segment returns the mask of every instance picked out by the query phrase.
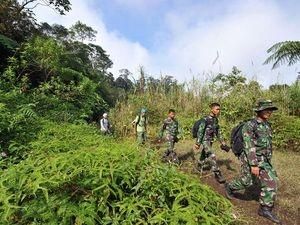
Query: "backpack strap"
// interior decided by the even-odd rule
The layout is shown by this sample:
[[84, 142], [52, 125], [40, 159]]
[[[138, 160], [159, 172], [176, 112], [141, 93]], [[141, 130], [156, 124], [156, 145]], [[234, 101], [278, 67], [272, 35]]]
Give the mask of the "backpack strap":
[[255, 135], [257, 136], [258, 124], [257, 120], [255, 119], [257, 118], [253, 118], [249, 121], [252, 121], [254, 125], [253, 127], [254, 129], [253, 130]]
[[136, 123], [136, 125], [138, 125], [141, 119], [141, 117], [139, 113], [138, 115], [138, 119]]

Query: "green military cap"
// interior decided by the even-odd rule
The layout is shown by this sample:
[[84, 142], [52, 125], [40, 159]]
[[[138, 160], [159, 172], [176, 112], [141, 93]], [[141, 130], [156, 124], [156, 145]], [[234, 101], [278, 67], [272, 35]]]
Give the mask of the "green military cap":
[[262, 100], [258, 101], [258, 102], [255, 109], [253, 110], [256, 112], [262, 111], [267, 109], [270, 110], [274, 111], [279, 109], [275, 106], [273, 104], [271, 100]]

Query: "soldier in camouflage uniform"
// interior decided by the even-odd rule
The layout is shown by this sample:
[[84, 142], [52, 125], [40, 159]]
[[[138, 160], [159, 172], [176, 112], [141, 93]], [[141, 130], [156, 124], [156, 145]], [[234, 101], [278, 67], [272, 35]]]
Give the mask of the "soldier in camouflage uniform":
[[164, 120], [163, 125], [160, 131], [159, 136], [159, 140], [161, 140], [165, 130], [166, 136], [166, 138], [168, 147], [163, 156], [163, 160], [165, 160], [168, 158], [169, 158], [174, 162], [178, 163], [178, 159], [176, 154], [174, 150], [175, 143], [178, 142], [179, 138], [178, 139], [179, 131], [179, 126], [178, 122], [175, 118], [175, 111], [174, 109], [170, 109], [168, 113], [168, 118]]
[[277, 107], [273, 106], [271, 100], [260, 100], [255, 111], [257, 114], [256, 118], [246, 122], [242, 129], [244, 145], [244, 150], [239, 157], [241, 164], [241, 175], [229, 183], [225, 185], [226, 194], [229, 199], [232, 199], [235, 191], [243, 190], [253, 184], [253, 180], [255, 177], [259, 179], [261, 185], [260, 200], [259, 198], [260, 206], [258, 214], [276, 223], [280, 224], [279, 219], [272, 213], [278, 185], [278, 179], [277, 174], [271, 162], [272, 156], [272, 132], [270, 124], [268, 120], [273, 111], [277, 110]]
[[[216, 180], [220, 183], [224, 183], [225, 181], [217, 164], [216, 160], [216, 156], [212, 148], [212, 144], [216, 136], [221, 145], [226, 146], [225, 142], [222, 136], [220, 131], [220, 127], [218, 123], [218, 117], [220, 113], [220, 104], [216, 103], [212, 103], [210, 106], [211, 110], [210, 114], [202, 119], [199, 125], [195, 147], [197, 149], [199, 149], [201, 144], [203, 146], [199, 162], [200, 171], [205, 164], [210, 164], [211, 168], [215, 175]], [[229, 146], [228, 149], [229, 151]]]

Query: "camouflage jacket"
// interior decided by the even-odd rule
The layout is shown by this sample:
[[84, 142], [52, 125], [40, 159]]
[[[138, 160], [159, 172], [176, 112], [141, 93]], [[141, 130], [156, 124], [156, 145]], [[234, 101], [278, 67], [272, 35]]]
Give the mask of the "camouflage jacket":
[[250, 166], [258, 166], [261, 161], [266, 160], [270, 161], [272, 156], [272, 131], [270, 123], [266, 121], [265, 122], [255, 119], [249, 121], [243, 126], [242, 131], [245, 148], [244, 151], [247, 157]]
[[165, 130], [166, 131], [166, 135], [170, 135], [175, 137], [176, 136], [179, 134], [179, 125], [177, 120], [175, 118], [174, 120], [169, 117], [168, 118], [164, 120], [163, 125], [160, 131], [159, 136], [161, 139]]
[[205, 119], [200, 123], [199, 128], [197, 134], [197, 138], [196, 142], [197, 144], [201, 144], [205, 141], [211, 142], [213, 141], [215, 137], [221, 142], [224, 140], [222, 134], [221, 136], [220, 127], [218, 123], [218, 118], [210, 115], [203, 118]]

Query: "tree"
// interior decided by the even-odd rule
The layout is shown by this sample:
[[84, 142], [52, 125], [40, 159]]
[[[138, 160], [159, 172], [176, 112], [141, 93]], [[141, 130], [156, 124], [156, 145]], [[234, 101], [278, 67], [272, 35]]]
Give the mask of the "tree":
[[5, 66], [7, 62], [7, 58], [13, 55], [13, 54], [18, 46], [18, 44], [13, 40], [5, 36], [0, 34], [0, 53], [1, 51], [0, 58], [0, 73], [3, 67]]
[[120, 74], [118, 78], [115, 81], [115, 85], [116, 87], [124, 89], [126, 91], [128, 91], [132, 89], [134, 85], [133, 86], [133, 82], [129, 79], [129, 76], [132, 76], [132, 73], [127, 69], [122, 69], [118, 71], [120, 72]]
[[18, 42], [21, 42], [37, 33], [37, 29], [38, 25], [34, 16], [33, 9], [40, 5], [47, 6], [52, 8], [61, 14], [65, 14], [67, 12], [71, 9], [71, 3], [67, 0], [25, 0], [21, 1], [15, 0], [1, 0], [0, 9], [0, 33]]
[[221, 73], [219, 74], [212, 80], [213, 84], [218, 86], [218, 83], [227, 90], [231, 89], [238, 84], [244, 84], [246, 80], [247, 79], [243, 76], [241, 71], [235, 66], [233, 66], [232, 70], [233, 71], [226, 75]]
[[274, 62], [272, 68], [273, 69], [274, 69], [281, 65], [287, 63], [289, 67], [290, 66], [300, 61], [300, 41], [284, 41], [286, 42], [281, 42], [277, 43], [267, 50], [268, 53], [273, 53], [265, 60], [264, 64], [268, 64], [272, 62]]
[[80, 40], [82, 42], [85, 40], [94, 41], [97, 33], [94, 29], [79, 21], [77, 21], [70, 29], [70, 33], [72, 38], [76, 40]]
[[69, 0], [24, 0], [23, 1], [19, 1], [20, 3], [14, 7], [16, 8], [17, 12], [21, 12], [23, 10], [31, 10], [38, 6], [38, 5], [47, 6], [52, 8], [58, 12], [62, 15], [63, 15], [71, 9], [71, 4]]
[[33, 15], [32, 11], [25, 9], [21, 9], [22, 7], [18, 1], [16, 0], [2, 0], [0, 6], [0, 33], [18, 42], [21, 42], [32, 35], [32, 34], [36, 32], [36, 22], [33, 16]]
[[45, 22], [40, 24], [39, 29], [40, 33], [46, 36], [48, 36], [52, 37], [61, 42], [66, 41], [70, 39], [70, 34], [69, 30], [65, 27], [61, 25], [57, 24], [53, 24], [52, 26]]

